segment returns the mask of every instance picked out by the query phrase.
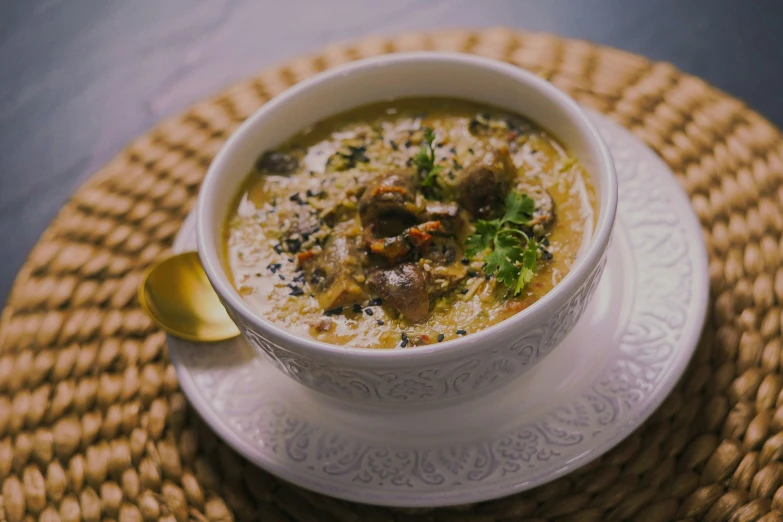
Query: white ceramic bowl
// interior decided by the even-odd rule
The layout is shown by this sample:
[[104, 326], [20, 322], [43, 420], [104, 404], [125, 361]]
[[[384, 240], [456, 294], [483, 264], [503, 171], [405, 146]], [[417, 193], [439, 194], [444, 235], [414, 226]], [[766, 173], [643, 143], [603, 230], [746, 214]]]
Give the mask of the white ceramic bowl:
[[[494, 389], [523, 374], [554, 349], [572, 329], [591, 298], [603, 270], [617, 205], [617, 183], [613, 163], [607, 148], [595, 128], [574, 101], [545, 80], [509, 64], [470, 55], [451, 53], [418, 52], [382, 56], [355, 62], [317, 75], [296, 85], [264, 105], [233, 134], [212, 163], [201, 188], [197, 210], [197, 241], [201, 259], [210, 281], [244, 336], [290, 377], [326, 395], [367, 405], [388, 404], [418, 404], [464, 397]], [[338, 346], [298, 337], [258, 315], [241, 297], [229, 281], [222, 252], [223, 226], [233, 199], [261, 151], [278, 145], [305, 127], [334, 114], [373, 102], [411, 96], [458, 97], [503, 108], [528, 117], [553, 133], [581, 163], [594, 181], [600, 206], [595, 232], [570, 272], [553, 290], [522, 312], [491, 327], [456, 340], [426, 346], [387, 350]]]

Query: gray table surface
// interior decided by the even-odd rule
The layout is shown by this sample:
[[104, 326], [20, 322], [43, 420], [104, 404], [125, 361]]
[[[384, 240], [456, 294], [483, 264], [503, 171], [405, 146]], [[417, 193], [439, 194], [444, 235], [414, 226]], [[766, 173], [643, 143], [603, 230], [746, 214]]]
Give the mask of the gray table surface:
[[783, 46], [778, 39], [783, 18], [783, 0], [497, 0], [230, 0], [1, 0], [0, 27], [0, 305], [4, 301], [16, 272], [48, 223], [75, 188], [131, 140], [159, 121], [231, 82], [329, 42], [414, 29], [503, 25], [590, 40], [669, 62], [742, 99], [779, 126], [783, 125]]

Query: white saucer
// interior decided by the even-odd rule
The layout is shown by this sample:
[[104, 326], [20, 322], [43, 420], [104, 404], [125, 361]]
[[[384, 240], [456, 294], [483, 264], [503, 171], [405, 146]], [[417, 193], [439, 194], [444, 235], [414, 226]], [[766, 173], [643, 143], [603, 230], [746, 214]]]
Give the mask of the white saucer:
[[[290, 482], [327, 495], [365, 503], [393, 506], [435, 506], [470, 503], [508, 495], [537, 486], [578, 468], [610, 449], [648, 418], [670, 392], [691, 358], [704, 321], [708, 297], [707, 258], [700, 226], [687, 199], [667, 166], [632, 134], [600, 114], [589, 111], [612, 151], [618, 173], [620, 193], [617, 223], [607, 266], [594, 298], [575, 329], [535, 370], [503, 390], [465, 403], [413, 412], [354, 411], [294, 382], [258, 356], [241, 340], [206, 346], [169, 338], [170, 351], [182, 388], [199, 414], [225, 441], [256, 464]], [[174, 247], [176, 251], [196, 249], [192, 215], [184, 223]]]

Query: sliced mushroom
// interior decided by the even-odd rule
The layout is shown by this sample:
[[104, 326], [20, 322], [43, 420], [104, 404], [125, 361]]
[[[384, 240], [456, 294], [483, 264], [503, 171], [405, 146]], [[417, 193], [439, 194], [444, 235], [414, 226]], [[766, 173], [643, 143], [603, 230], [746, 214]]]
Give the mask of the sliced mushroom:
[[411, 246], [402, 233], [396, 236], [381, 238], [375, 237], [373, 231], [374, 227], [370, 225], [364, 228], [363, 235], [363, 241], [365, 248], [371, 253], [383, 257], [392, 265], [399, 263], [409, 255], [411, 251]]
[[392, 268], [376, 271], [368, 279], [368, 284], [371, 290], [376, 293], [388, 304], [397, 310], [412, 322], [419, 322], [427, 319], [429, 308], [426, 279], [419, 266], [413, 263], [403, 263]]
[[422, 258], [421, 263], [426, 263], [427, 292], [430, 298], [442, 295], [459, 285], [467, 276], [467, 266], [461, 263], [463, 252], [462, 241], [454, 237], [439, 237], [434, 239], [427, 252]]
[[472, 163], [462, 171], [456, 186], [458, 202], [475, 217], [486, 218], [502, 211], [502, 203], [516, 175], [516, 169], [506, 149], [490, 150], [484, 157]]
[[363, 242], [369, 252], [383, 257], [392, 265], [400, 262], [413, 253], [419, 253], [426, 252], [433, 238], [433, 234], [438, 232], [442, 229], [440, 221], [429, 221], [405, 229], [401, 234], [389, 237], [377, 237], [374, 232], [374, 225], [365, 226], [363, 233]]
[[334, 231], [324, 246], [322, 252], [316, 255], [300, 257], [303, 270], [320, 306], [326, 310], [362, 302], [367, 299], [366, 293], [357, 280], [362, 278], [362, 254], [356, 243], [356, 238], [349, 235], [338, 229]]
[[468, 222], [468, 218], [458, 204], [454, 202], [450, 202], [428, 201], [420, 218], [425, 221], [438, 221], [441, 223], [440, 232], [447, 235], [461, 236]]
[[293, 173], [299, 169], [299, 161], [294, 155], [289, 153], [271, 150], [263, 153], [258, 159], [256, 163], [256, 169], [260, 172], [266, 174], [288, 175]]
[[382, 237], [394, 236], [416, 223], [416, 215], [418, 211], [416, 203], [419, 184], [419, 177], [414, 169], [398, 169], [384, 173], [369, 184], [359, 201], [359, 213], [362, 225], [367, 226], [371, 225], [375, 227], [375, 233]]

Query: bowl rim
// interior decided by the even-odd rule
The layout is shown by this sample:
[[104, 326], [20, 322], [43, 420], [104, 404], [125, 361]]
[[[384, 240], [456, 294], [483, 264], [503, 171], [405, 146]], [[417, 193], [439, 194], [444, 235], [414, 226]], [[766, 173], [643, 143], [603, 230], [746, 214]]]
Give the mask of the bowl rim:
[[[375, 363], [389, 361], [413, 363], [422, 359], [445, 356], [450, 359], [484, 345], [501, 331], [524, 327], [560, 300], [566, 302], [581, 288], [603, 257], [611, 237], [617, 210], [618, 186], [614, 164], [608, 148], [597, 129], [575, 100], [546, 80], [526, 70], [506, 62], [467, 53], [436, 51], [414, 51], [395, 53], [361, 59], [321, 72], [292, 86], [265, 103], [245, 120], [229, 137], [211, 163], [199, 191], [196, 209], [196, 232], [199, 256], [211, 284], [223, 301], [247, 322], [286, 350], [319, 358], [327, 357], [343, 361]], [[448, 62], [470, 69], [490, 69], [534, 88], [540, 96], [549, 98], [563, 109], [569, 121], [585, 139], [596, 160], [595, 176], [601, 179], [598, 219], [590, 243], [582, 257], [556, 286], [524, 310], [493, 325], [463, 337], [429, 345], [399, 349], [384, 349], [338, 345], [301, 337], [261, 316], [250, 307], [231, 284], [215, 249], [206, 247], [210, 242], [209, 225], [204, 217], [208, 210], [209, 200], [205, 195], [221, 178], [225, 165], [245, 133], [263, 122], [267, 114], [293, 102], [308, 91], [317, 90], [324, 83], [349, 75], [358, 70], [408, 62]], [[547, 122], [535, 122], [545, 127]]]

